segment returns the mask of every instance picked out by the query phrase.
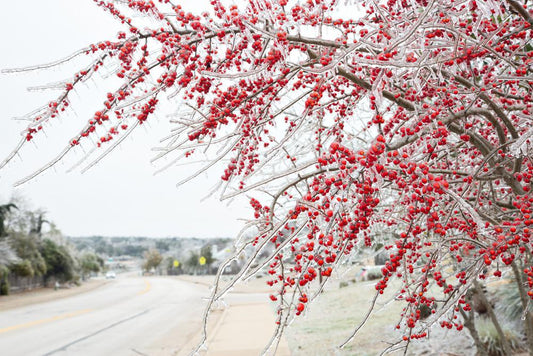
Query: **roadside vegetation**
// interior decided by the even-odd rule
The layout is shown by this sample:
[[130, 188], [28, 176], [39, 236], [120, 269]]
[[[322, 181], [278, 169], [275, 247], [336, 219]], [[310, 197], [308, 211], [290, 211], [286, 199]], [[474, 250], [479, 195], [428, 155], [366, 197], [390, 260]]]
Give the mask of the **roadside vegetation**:
[[[172, 275], [190, 274], [191, 275], [201, 275], [216, 274], [219, 264], [215, 264], [216, 262], [220, 263], [224, 261], [220, 257], [216, 258], [213, 253], [212, 249], [213, 243], [208, 243], [199, 248], [183, 249], [178, 252], [166, 250], [166, 252], [156, 248], [151, 248], [144, 253], [144, 258], [142, 268], [145, 273], [150, 273]], [[156, 241], [156, 247], [160, 245], [159, 241]]]
[[63, 235], [53, 222], [47, 219], [45, 211], [41, 209], [32, 209], [27, 201], [19, 197], [10, 202], [0, 206], [0, 295], [6, 295], [12, 292], [16, 292], [39, 287], [55, 286], [66, 283], [76, 283], [89, 277], [93, 273], [99, 273], [104, 267], [104, 259], [92, 252], [80, 253]]

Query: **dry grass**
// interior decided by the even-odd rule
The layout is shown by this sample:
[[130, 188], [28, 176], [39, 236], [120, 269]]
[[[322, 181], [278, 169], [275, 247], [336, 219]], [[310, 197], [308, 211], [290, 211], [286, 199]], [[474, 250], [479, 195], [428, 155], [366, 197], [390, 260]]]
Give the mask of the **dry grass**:
[[305, 315], [297, 318], [291, 325], [285, 334], [294, 355], [377, 355], [388, 346], [387, 341], [392, 341], [400, 336], [394, 329], [404, 304], [398, 302], [390, 301], [392, 295], [386, 293], [379, 297], [374, 313], [365, 325], [345, 348], [339, 350], [336, 346], [342, 343], [362, 320], [370, 307], [371, 301], [376, 291], [374, 287], [375, 282], [360, 282], [341, 288], [332, 284], [310, 307]]
[[[384, 295], [379, 297], [373, 313], [366, 324], [359, 331], [353, 340], [342, 349], [336, 347], [344, 342], [361, 322], [369, 309], [375, 293], [375, 281], [367, 282], [351, 283], [339, 289], [340, 281], [332, 282], [329, 287], [310, 307], [306, 314], [297, 318], [290, 326], [285, 334], [292, 352], [293, 356], [306, 355], [313, 356], [324, 355], [347, 356], [373, 356], [378, 355], [393, 342], [401, 338], [402, 334], [394, 328], [398, 322], [405, 302], [392, 300], [393, 294], [399, 285], [399, 281], [391, 282]], [[460, 331], [453, 329], [441, 328], [439, 324], [434, 324], [429, 331], [430, 338], [421, 340], [415, 340], [411, 342], [407, 355], [474, 356], [476, 352], [474, 345], [466, 330]], [[403, 355], [403, 349], [389, 355]]]

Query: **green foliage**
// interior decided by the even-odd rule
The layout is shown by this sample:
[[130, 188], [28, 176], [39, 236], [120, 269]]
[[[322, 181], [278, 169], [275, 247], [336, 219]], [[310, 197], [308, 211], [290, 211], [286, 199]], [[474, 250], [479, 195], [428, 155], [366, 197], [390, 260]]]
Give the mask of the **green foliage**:
[[103, 260], [93, 253], [84, 253], [79, 260], [79, 264], [82, 274], [84, 278], [92, 272], [97, 273], [101, 270], [103, 264]]
[[74, 260], [64, 246], [57, 245], [56, 243], [48, 239], [44, 239], [42, 246], [41, 253], [46, 263], [47, 271], [46, 269], [45, 280], [53, 276], [61, 281], [71, 281], [74, 277]]
[[206, 265], [209, 267], [214, 261], [211, 245], [205, 245], [205, 246], [201, 248], [200, 255], [200, 257], [204, 257], [206, 260]]
[[514, 278], [506, 281], [507, 283], [499, 285], [498, 289], [495, 291], [495, 295], [498, 301], [497, 308], [499, 313], [509, 320], [519, 320], [522, 316], [523, 310], [518, 287]]
[[195, 268], [199, 266], [199, 259], [200, 255], [196, 252], [192, 251], [191, 252], [188, 259], [186, 261], [187, 266], [191, 268]]
[[[45, 211], [30, 209], [27, 201], [17, 196], [10, 204], [0, 205], [0, 237], [2, 241], [0, 259], [4, 267], [0, 266], [0, 293], [5, 294], [9, 292], [9, 286], [7, 278], [9, 273], [21, 277], [27, 277], [44, 276], [45, 282], [49, 278], [54, 277], [61, 281], [70, 281], [74, 278], [75, 262], [67, 247], [55, 242], [64, 239], [61, 233], [54, 224], [44, 219]], [[94, 260], [97, 266], [104, 261], [98, 261], [95, 255]], [[43, 231], [43, 224], [48, 223], [48, 228]], [[98, 267], [86, 265], [85, 267], [93, 269]]]
[[199, 260], [200, 256], [198, 252], [194, 251], [190, 251], [189, 257], [184, 261], [185, 266], [185, 272], [191, 274], [196, 274], [200, 265]]
[[34, 275], [34, 270], [33, 270], [31, 262], [25, 259], [18, 262], [11, 264], [10, 267], [11, 272], [18, 276], [23, 277], [33, 277]]
[[114, 250], [113, 246], [105, 241], [101, 240], [103, 241], [98, 242], [98, 243], [95, 248], [95, 251], [100, 254], [105, 254], [109, 256], [111, 256], [116, 255], [116, 251]]
[[[487, 318], [479, 318], [475, 323], [481, 342], [484, 344], [489, 356], [505, 356], [501, 340], [499, 335], [491, 320]], [[501, 323], [502, 328], [511, 350], [516, 351], [521, 350], [520, 339], [520, 334], [506, 323]]]
[[137, 257], [142, 257], [147, 250], [147, 248], [143, 246], [137, 245], [127, 245], [120, 248], [115, 248], [115, 255], [127, 255]]
[[8, 278], [9, 273], [9, 269], [8, 268], [4, 266], [0, 266], [0, 295], [8, 295], [9, 293], [9, 287], [10, 289]]
[[433, 304], [431, 307], [426, 304], [421, 304], [418, 309], [419, 309], [420, 313], [420, 319], [425, 319], [432, 315], [432, 314], [436, 307]]
[[46, 262], [41, 254], [40, 247], [40, 240], [34, 235], [30, 235], [20, 232], [12, 232], [9, 237], [9, 243], [20, 259], [27, 260], [31, 264], [32, 276], [40, 276], [45, 274], [47, 270]]
[[2, 278], [0, 281], [0, 295], [9, 295], [9, 291], [10, 285], [9, 287], [9, 282], [7, 279], [7, 275], [6, 277], [2, 277]]
[[161, 240], [157, 240], [155, 244], [156, 248], [160, 251], [168, 251], [170, 247], [170, 246], [169, 242]]
[[169, 256], [165, 258], [165, 260], [164, 264], [168, 275], [173, 275], [181, 273], [183, 265], [180, 263], [178, 267], [175, 267], [174, 265], [174, 261], [177, 260], [176, 258], [172, 256]]
[[169, 270], [173, 269], [174, 266], [173, 265], [174, 257], [170, 256], [169, 256], [165, 258], [165, 267], [168, 271]]
[[96, 255], [97, 262], [99, 265], [100, 266], [100, 270], [102, 270], [104, 267], [105, 263], [104, 259], [100, 256]]
[[143, 265], [143, 269], [147, 271], [149, 271], [153, 269], [157, 269], [157, 268], [160, 264], [162, 262], [163, 258], [157, 249], [151, 249], [147, 251], [146, 251], [144, 255], [145, 260]]

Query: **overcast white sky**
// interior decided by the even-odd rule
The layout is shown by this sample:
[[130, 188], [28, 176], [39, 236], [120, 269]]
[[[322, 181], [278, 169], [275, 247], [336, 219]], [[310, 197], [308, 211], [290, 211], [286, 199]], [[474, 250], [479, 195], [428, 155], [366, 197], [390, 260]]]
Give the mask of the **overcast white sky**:
[[[153, 124], [148, 128], [142, 128], [96, 167], [85, 174], [66, 172], [79, 157], [75, 157], [14, 190], [13, 183], [33, 171], [62, 149], [66, 143], [64, 134], [71, 124], [77, 128], [89, 118], [96, 107], [89, 107], [77, 109], [74, 115], [47, 130], [48, 139], [30, 144], [16, 159], [0, 172], [0, 203], [5, 203], [14, 193], [27, 197], [34, 207], [41, 207], [67, 236], [84, 236], [96, 234], [115, 236], [150, 236], [155, 237], [176, 236], [205, 237], [234, 236], [243, 225], [237, 218], [250, 218], [251, 213], [243, 199], [234, 202], [229, 206], [215, 197], [199, 202], [219, 179], [220, 171], [213, 171], [182, 187], [176, 188], [175, 184], [189, 172], [186, 166], [153, 177], [155, 169], [148, 161], [154, 155], [150, 150], [163, 135], [167, 119], [163, 114], [157, 118], [163, 127]], [[120, 28], [112, 18], [101, 10], [90, 0], [26, 0], [4, 2], [0, 14], [0, 31], [2, 38], [0, 69], [28, 66], [53, 61], [99, 40], [112, 39]], [[11, 118], [23, 115], [55, 98], [58, 92], [28, 92], [25, 88], [69, 78], [77, 66], [64, 65], [52, 70], [18, 74], [0, 74], [0, 159], [5, 158], [18, 141], [25, 124]], [[83, 97], [89, 101], [95, 98]]]

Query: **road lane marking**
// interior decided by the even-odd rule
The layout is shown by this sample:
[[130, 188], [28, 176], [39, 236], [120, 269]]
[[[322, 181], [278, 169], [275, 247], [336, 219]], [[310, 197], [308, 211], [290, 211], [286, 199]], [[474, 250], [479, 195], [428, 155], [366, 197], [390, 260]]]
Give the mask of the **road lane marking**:
[[68, 313], [55, 316], [48, 318], [29, 322], [8, 327], [0, 329], [0, 334], [3, 333], [15, 330], [22, 329], [42, 324], [60, 320], [69, 318], [88, 313], [94, 310], [92, 309], [85, 309], [74, 312]]
[[145, 289], [139, 292], [138, 295], [141, 295], [147, 293], [151, 288], [151, 284], [148, 282], [150, 281], [144, 280], [145, 284]]
[[[86, 309], [54, 316], [49, 318], [37, 320], [21, 324], [11, 326], [3, 328], [0, 328], [0, 334], [11, 331], [28, 328], [34, 326], [56, 321], [74, 317], [80, 315], [88, 313], [94, 311], [93, 309]], [[144, 280], [145, 284], [145, 288], [137, 294], [140, 295], [145, 294], [151, 290], [151, 285], [148, 280]]]

